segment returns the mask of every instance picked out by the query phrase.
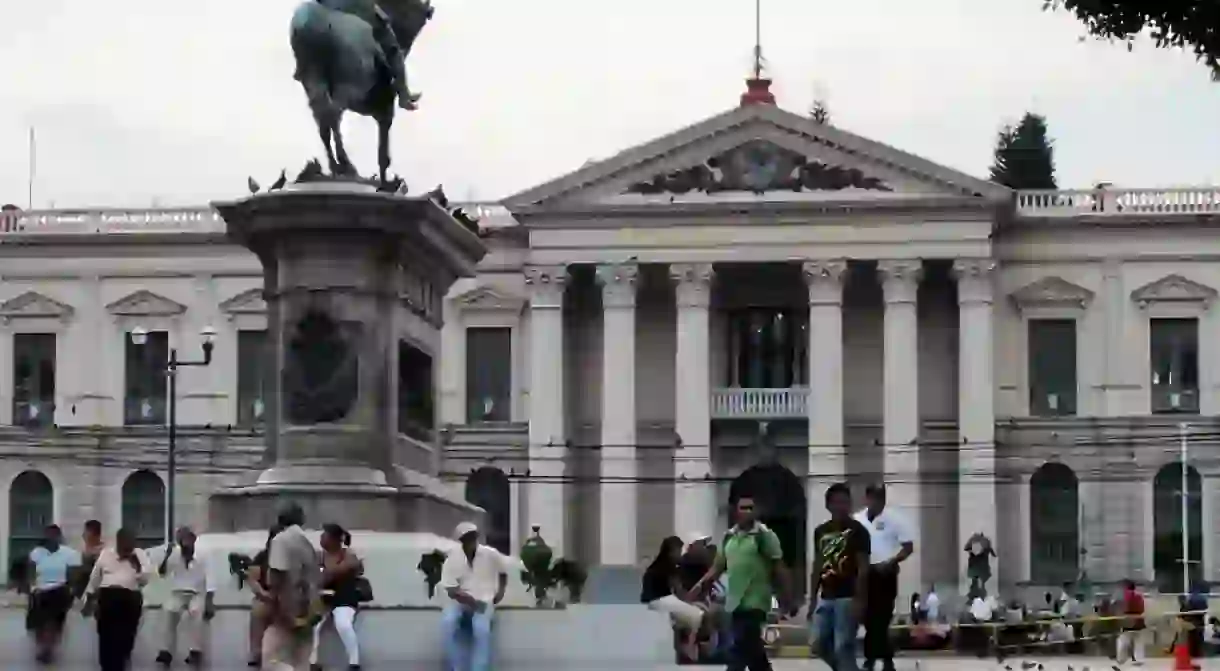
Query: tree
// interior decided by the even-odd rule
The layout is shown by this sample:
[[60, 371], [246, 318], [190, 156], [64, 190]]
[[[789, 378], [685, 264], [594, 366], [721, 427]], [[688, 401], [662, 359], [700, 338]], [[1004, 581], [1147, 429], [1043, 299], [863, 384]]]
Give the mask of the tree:
[[1102, 39], [1125, 41], [1130, 49], [1136, 36], [1147, 29], [1159, 48], [1177, 47], [1191, 50], [1199, 60], [1211, 69], [1213, 79], [1220, 81], [1220, 12], [1220, 3], [1216, 0], [1043, 0], [1043, 8], [1053, 10], [1064, 9], [1073, 13], [1085, 24], [1089, 34]]
[[825, 101], [820, 99], [815, 99], [810, 109], [809, 116], [813, 121], [819, 124], [830, 124], [830, 113], [827, 105]]
[[1048, 135], [1045, 117], [1027, 112], [1018, 124], [1006, 126], [998, 133], [990, 179], [1013, 189], [1057, 189], [1056, 184], [1052, 142]]

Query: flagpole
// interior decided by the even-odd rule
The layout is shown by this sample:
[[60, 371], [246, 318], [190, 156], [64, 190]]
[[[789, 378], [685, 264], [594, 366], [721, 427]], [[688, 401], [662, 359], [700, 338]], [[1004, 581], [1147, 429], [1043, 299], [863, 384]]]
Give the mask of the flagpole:
[[34, 186], [36, 171], [36, 136], [34, 126], [30, 126], [28, 138], [28, 171], [27, 194], [27, 209], [32, 211], [33, 207]]

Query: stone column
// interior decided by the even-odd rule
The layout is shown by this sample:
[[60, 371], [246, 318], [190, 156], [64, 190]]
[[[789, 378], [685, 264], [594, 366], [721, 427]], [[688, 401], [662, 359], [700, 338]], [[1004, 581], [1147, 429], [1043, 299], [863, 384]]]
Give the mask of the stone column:
[[888, 506], [903, 515], [915, 534], [916, 553], [902, 565], [899, 595], [908, 595], [914, 591], [923, 591], [921, 556], [927, 549], [920, 547], [922, 520], [922, 506], [919, 447], [918, 364], [918, 335], [917, 294], [922, 272], [922, 261], [915, 260], [883, 260], [878, 263], [878, 271], [884, 292], [883, 418], [884, 468]]
[[556, 556], [566, 556], [565, 533], [565, 488], [564, 484], [566, 448], [564, 369], [565, 357], [563, 307], [567, 270], [566, 266], [532, 266], [525, 269], [526, 285], [530, 295], [530, 330], [529, 477], [527, 481], [528, 514], [531, 525], [540, 525], [543, 537], [556, 552]]
[[637, 491], [635, 350], [637, 264], [599, 265], [595, 275], [602, 288], [603, 312], [602, 403], [601, 421], [600, 546], [602, 565], [633, 566], [638, 561], [637, 538]]
[[[807, 403], [808, 431], [808, 477], [806, 481], [807, 516], [809, 528], [829, 518], [823, 502], [826, 486], [846, 479], [847, 470], [843, 410], [843, 285], [847, 268], [846, 260], [819, 260], [804, 262], [803, 267], [809, 302], [808, 339], [809, 395]], [[814, 549], [811, 544], [806, 556], [813, 557]], [[812, 543], [812, 532], [806, 541]]]
[[712, 472], [710, 445], [711, 437], [710, 397], [711, 389], [709, 345], [709, 304], [714, 272], [712, 264], [675, 264], [670, 267], [671, 276], [676, 283], [675, 291], [677, 304], [675, 376], [675, 430], [681, 443], [675, 454], [675, 533], [681, 535], [697, 532], [713, 534], [717, 516], [716, 490]]
[[[958, 283], [959, 318], [959, 403], [958, 414], [959, 436], [959, 508], [958, 531], [959, 545], [963, 546], [973, 534], [982, 533], [991, 539], [997, 554], [1002, 558], [1005, 551], [997, 537], [995, 427], [993, 365], [993, 298], [992, 275], [996, 265], [991, 259], [959, 259], [953, 264]], [[959, 549], [959, 575], [965, 576], [967, 554]], [[998, 558], [992, 558], [992, 576], [999, 576]], [[994, 594], [1000, 586], [989, 582], [988, 591]], [[1075, 510], [1064, 514], [1076, 514]]]

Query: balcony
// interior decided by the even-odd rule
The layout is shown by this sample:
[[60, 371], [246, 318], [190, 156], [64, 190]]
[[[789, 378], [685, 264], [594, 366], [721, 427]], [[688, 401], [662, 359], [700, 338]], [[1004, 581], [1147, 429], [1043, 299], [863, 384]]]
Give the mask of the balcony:
[[1069, 217], [1081, 215], [1168, 214], [1220, 214], [1220, 187], [1200, 187], [1194, 188], [1144, 189], [1101, 188], [1086, 190], [1025, 190], [1017, 192], [1017, 210], [1019, 215], [1041, 217]]
[[809, 389], [804, 387], [791, 388], [718, 388], [713, 390], [711, 396], [711, 419], [743, 419], [752, 420], [803, 419], [808, 416]]

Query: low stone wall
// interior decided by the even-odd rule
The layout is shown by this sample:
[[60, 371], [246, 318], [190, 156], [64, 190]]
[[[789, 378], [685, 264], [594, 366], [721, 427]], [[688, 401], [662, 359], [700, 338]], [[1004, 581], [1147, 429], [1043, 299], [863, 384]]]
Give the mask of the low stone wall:
[[[641, 606], [594, 606], [574, 605], [565, 610], [510, 609], [498, 612], [495, 624], [495, 669], [528, 671], [590, 669], [662, 669], [674, 664], [668, 619]], [[442, 668], [438, 609], [371, 609], [362, 611], [356, 621], [365, 668], [428, 671]], [[246, 667], [248, 611], [229, 607], [220, 611], [209, 627], [205, 652], [211, 669], [234, 671]], [[65, 643], [57, 669], [95, 669], [96, 639], [93, 620], [71, 613]], [[18, 608], [0, 609], [0, 669], [23, 669], [32, 655], [24, 629], [24, 612]], [[134, 669], [150, 669], [163, 635], [162, 612], [154, 608], [145, 611], [135, 657]], [[320, 659], [327, 669], [346, 668], [346, 660], [333, 629], [327, 628]]]

